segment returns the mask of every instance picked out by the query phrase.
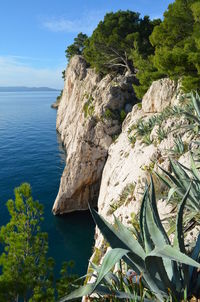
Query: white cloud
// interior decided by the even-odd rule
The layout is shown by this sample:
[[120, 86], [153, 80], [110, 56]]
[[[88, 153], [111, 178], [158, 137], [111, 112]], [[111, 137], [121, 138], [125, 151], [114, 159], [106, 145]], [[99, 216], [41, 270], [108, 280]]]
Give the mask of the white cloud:
[[84, 33], [91, 34], [99, 22], [101, 20], [102, 20], [105, 14], [105, 11], [90, 11], [88, 12], [84, 12], [80, 18], [71, 20], [64, 17], [53, 18], [49, 18], [42, 22], [43, 27], [44, 27], [53, 32], [57, 32], [76, 33], [82, 32]]
[[37, 87], [41, 86], [45, 86], [55, 88], [59, 88], [59, 89], [63, 87], [63, 80], [61, 77], [61, 73], [64, 68], [60, 66], [56, 68], [41, 68], [30, 66], [26, 61], [27, 58], [16, 56], [0, 56], [0, 86], [35, 86]]

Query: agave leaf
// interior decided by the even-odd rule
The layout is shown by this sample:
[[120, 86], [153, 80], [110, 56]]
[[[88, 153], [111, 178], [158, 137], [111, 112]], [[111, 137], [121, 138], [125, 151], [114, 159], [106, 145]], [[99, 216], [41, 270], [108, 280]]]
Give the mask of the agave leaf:
[[[137, 240], [135, 240], [132, 234], [125, 227], [126, 231], [122, 230], [121, 231], [117, 230], [102, 217], [93, 209], [91, 209], [91, 212], [94, 220], [96, 224], [99, 228], [103, 235], [110, 244], [112, 248], [120, 248], [125, 249], [131, 251], [131, 253], [128, 257], [124, 256], [124, 260], [129, 262], [129, 263], [138, 274], [145, 269], [144, 264], [145, 253], [143, 249], [140, 245]], [[133, 261], [130, 263], [131, 259]]]
[[[172, 182], [174, 185], [175, 183], [175, 185], [178, 189], [180, 187], [180, 183], [172, 174], [165, 170], [160, 166], [159, 167], [168, 177]], [[170, 186], [171, 188], [172, 186], [171, 182], [170, 184], [169, 182]]]
[[168, 201], [172, 200], [171, 199], [171, 198], [177, 190], [177, 187], [173, 187], [169, 190], [168, 197]]
[[[170, 244], [170, 243], [169, 239], [161, 222], [158, 212], [157, 208], [156, 199], [155, 190], [153, 180], [151, 175], [151, 194], [150, 205], [151, 211], [153, 215], [153, 220], [155, 223], [157, 227], [157, 230], [160, 234], [161, 239], [162, 237], [163, 242]], [[148, 222], [148, 219], [147, 220]]]
[[147, 268], [150, 273], [151, 277], [155, 280], [156, 280], [156, 283], [161, 291], [163, 292], [162, 294], [167, 297], [168, 295], [168, 289], [172, 290], [170, 291], [177, 294], [176, 289], [172, 282], [170, 280], [166, 271], [165, 266], [162, 259], [159, 257], [153, 256], [151, 257], [147, 256], [145, 260], [145, 263]]
[[146, 299], [147, 298], [143, 299], [142, 298], [137, 296], [137, 295], [124, 292], [116, 290], [111, 290], [105, 286], [98, 286], [98, 287], [95, 291], [95, 293], [99, 294], [101, 296], [108, 296], [124, 300], [131, 300], [136, 299], [133, 301], [141, 301], [148, 302], [152, 302], [152, 300]]
[[[144, 261], [146, 254], [142, 248], [137, 241], [132, 237], [134, 236], [129, 237], [129, 235], [127, 238], [127, 233], [125, 233], [119, 229], [117, 230], [98, 214], [95, 210], [91, 209], [92, 214], [95, 221], [97, 225], [101, 231], [104, 236], [113, 248], [115, 247], [119, 247], [127, 249], [131, 251], [128, 255], [123, 258], [125, 262], [131, 266], [136, 272], [139, 276], [142, 273], [144, 280], [147, 284], [147, 286], [153, 290], [159, 301], [163, 301], [162, 296], [163, 298], [163, 294], [162, 292], [158, 287], [155, 281], [156, 280], [152, 280], [151, 276], [146, 269]], [[143, 254], [137, 254], [141, 252]], [[131, 248], [129, 247], [131, 244]]]
[[[191, 258], [194, 259], [194, 260], [199, 262], [200, 256], [200, 235], [199, 233], [198, 238], [196, 242], [196, 244], [191, 254]], [[189, 269], [190, 279], [192, 283], [193, 268], [191, 266]]]
[[196, 242], [196, 244], [193, 250], [191, 255], [192, 259], [196, 260], [194, 261], [198, 261], [198, 260], [200, 257], [200, 235], [199, 233], [198, 238]]
[[118, 248], [116, 248], [109, 251], [108, 252], [103, 259], [103, 261], [101, 265], [99, 273], [98, 272], [98, 277], [95, 283], [95, 288], [99, 285], [102, 280], [109, 272], [118, 261], [126, 255], [129, 251], [124, 249]]
[[[153, 242], [155, 247], [162, 247], [162, 246], [170, 243], [167, 235], [161, 223], [157, 209], [155, 196], [154, 187], [152, 179], [151, 180], [151, 198], [149, 198], [147, 203], [146, 210], [146, 221], [148, 232]], [[174, 275], [173, 268], [174, 265], [171, 262], [171, 260], [165, 259], [164, 260], [165, 269], [169, 278], [171, 281]], [[159, 263], [157, 268], [156, 266], [156, 270], [159, 271]]]
[[[154, 174], [163, 181], [164, 184], [169, 188], [171, 188], [171, 182], [167, 179], [169, 178], [167, 178], [161, 174], [160, 174], [155, 171], [153, 171]], [[161, 169], [160, 165], [159, 168]]]
[[140, 209], [140, 214], [141, 226], [143, 227], [142, 231], [143, 233], [143, 237], [145, 250], [147, 254], [151, 252], [155, 247], [155, 246], [151, 237], [147, 224], [146, 214], [149, 197], [149, 189], [144, 196], [141, 211]]
[[148, 187], [147, 182], [145, 185], [145, 189], [143, 197], [141, 206], [140, 211], [140, 215], [139, 219], [140, 227], [141, 235], [144, 242], [144, 231], [143, 233], [144, 226], [143, 222], [144, 218], [144, 209], [147, 196], [148, 192]]
[[199, 119], [200, 119], [200, 104], [199, 103], [198, 94], [196, 94], [196, 98], [193, 92], [191, 95], [191, 96], [194, 107]]
[[[177, 215], [176, 226], [176, 230], [174, 240], [174, 247], [178, 249], [181, 252], [185, 254], [186, 254], [185, 246], [184, 242], [183, 223], [183, 218], [184, 208], [190, 191], [191, 185], [190, 185], [184, 197], [183, 198], [178, 211]], [[189, 280], [189, 270], [187, 265], [183, 265], [182, 268], [183, 272], [183, 276], [182, 276], [184, 284], [184, 288], [186, 288], [188, 284]], [[177, 273], [176, 275], [177, 283], [177, 287], [179, 286], [181, 289], [181, 284], [179, 284], [180, 276], [181, 275]]]
[[186, 252], [184, 242], [183, 225], [183, 214], [185, 205], [190, 191], [191, 185], [191, 183], [184, 197], [183, 198], [178, 211], [176, 223], [176, 230], [174, 240], [174, 247], [181, 251], [181, 252], [186, 254]]
[[195, 164], [194, 160], [190, 152], [191, 167], [191, 169], [193, 173], [200, 182], [200, 176]]
[[168, 245], [166, 245], [161, 248], [155, 248], [147, 257], [155, 256], [164, 258], [172, 260], [183, 264], [190, 265], [195, 267], [200, 268], [200, 264], [192, 259], [192, 258], [182, 253], [176, 249]]
[[[172, 160], [171, 162], [171, 166], [173, 171], [176, 176], [177, 177], [175, 177], [161, 167], [159, 167], [169, 178], [173, 183], [169, 183], [169, 185], [171, 188], [175, 187], [177, 192], [182, 196], [184, 196], [187, 190], [187, 189], [191, 182], [191, 180], [187, 173], [184, 171], [185, 167], [178, 162], [176, 160], [175, 164]], [[198, 212], [199, 209], [199, 202], [198, 204], [195, 198], [195, 192], [197, 192], [197, 190], [195, 190], [194, 185], [191, 188], [190, 195], [189, 193], [188, 199], [188, 203], [187, 207], [191, 209], [191, 208]], [[159, 175], [158, 176], [163, 180]]]
[[[156, 258], [155, 259], [153, 266], [151, 262], [145, 261], [146, 269], [147, 269], [145, 273], [143, 273], [143, 276], [146, 282], [150, 288], [155, 294], [157, 297], [159, 301], [163, 301], [163, 296], [167, 295], [166, 294], [166, 289], [165, 285], [163, 288], [162, 278], [160, 275], [158, 270], [159, 266], [160, 259]], [[140, 219], [142, 222], [141, 224], [143, 228], [144, 240], [145, 248], [146, 252], [151, 252], [154, 247], [155, 247], [152, 240], [149, 228], [148, 229], [147, 220], [148, 218], [146, 214], [147, 210], [147, 208], [149, 205], [149, 198], [150, 198], [148, 190], [145, 195], [145, 198], [143, 198], [143, 202], [140, 214]]]
[[68, 295], [59, 300], [59, 302], [63, 302], [76, 300], [83, 297], [83, 296], [87, 296], [91, 294], [94, 290], [95, 286], [95, 284], [86, 284], [88, 285], [81, 286], [77, 289]]
[[178, 161], [172, 161], [170, 158], [170, 162], [172, 170], [174, 173], [178, 182], [186, 189], [191, 181], [189, 176], [188, 175], [179, 163]]
[[182, 113], [186, 114], [184, 115], [190, 119], [194, 120], [198, 125], [200, 121], [199, 120], [196, 116], [185, 111], [185, 112]]

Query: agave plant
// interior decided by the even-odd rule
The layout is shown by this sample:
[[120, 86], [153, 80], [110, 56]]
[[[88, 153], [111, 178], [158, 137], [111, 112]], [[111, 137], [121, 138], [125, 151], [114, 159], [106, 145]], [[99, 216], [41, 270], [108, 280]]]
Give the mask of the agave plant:
[[188, 203], [187, 201], [186, 206], [190, 211], [189, 216], [191, 216], [191, 220], [196, 214], [199, 214], [200, 210], [200, 177], [199, 173], [192, 156], [190, 156], [191, 158], [191, 169], [189, 169], [177, 161], [175, 160], [171, 160], [170, 158], [170, 164], [172, 172], [173, 173], [170, 173], [161, 167], [160, 168], [164, 173], [164, 175], [159, 174], [155, 172], [158, 177], [163, 181], [170, 190], [169, 189], [168, 199], [170, 200], [172, 196], [176, 193], [183, 197], [187, 190], [189, 185], [191, 186], [190, 193], [189, 191], [188, 198]]
[[[192, 105], [194, 112], [194, 114], [190, 112], [192, 110], [183, 111], [184, 115], [190, 120], [194, 123], [190, 128], [196, 129], [194, 128], [197, 127], [197, 131], [199, 130], [200, 124], [200, 97], [198, 93], [196, 92], [192, 92], [186, 96], [186, 97], [192, 101]], [[190, 104], [189, 103], [188, 108], [191, 108]]]
[[187, 144], [183, 142], [183, 141], [180, 135], [176, 135], [178, 136], [174, 139], [174, 145], [173, 149], [166, 149], [170, 154], [171, 155], [176, 157], [180, 156], [185, 153], [188, 149]]
[[[200, 235], [198, 238], [195, 247], [191, 253], [186, 251], [184, 243], [183, 225], [182, 221], [184, 208], [190, 191], [190, 186], [183, 198], [178, 211], [174, 240], [172, 245], [165, 231], [158, 214], [154, 186], [152, 178], [150, 188], [147, 185], [143, 198], [140, 214], [140, 231], [136, 230], [135, 235], [116, 218], [114, 226], [109, 223], [93, 209], [91, 211], [96, 224], [105, 238], [113, 249], [105, 257], [98, 273], [97, 272], [96, 281], [92, 283], [80, 288], [61, 300], [63, 302], [73, 300], [85, 295], [90, 295], [95, 292], [100, 296], [108, 295], [124, 299], [133, 299], [132, 293], [127, 293], [115, 291], [115, 292], [110, 291], [108, 287], [101, 284], [105, 278], [109, 278], [110, 269], [121, 259], [139, 276], [144, 287], [150, 290], [155, 296], [157, 301], [167, 301], [171, 296], [171, 301], [180, 301], [184, 298], [200, 295], [200, 278], [197, 269], [200, 269], [199, 259], [200, 257]], [[139, 295], [134, 301], [143, 301]]]

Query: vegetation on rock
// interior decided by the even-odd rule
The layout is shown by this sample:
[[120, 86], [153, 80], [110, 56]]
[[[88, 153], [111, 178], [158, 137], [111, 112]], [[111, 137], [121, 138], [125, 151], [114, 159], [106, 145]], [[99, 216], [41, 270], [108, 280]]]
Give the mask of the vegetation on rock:
[[94, 68], [103, 75], [114, 72], [121, 73], [128, 71], [136, 74], [139, 83], [134, 83], [134, 89], [138, 98], [141, 98], [150, 86], [153, 81], [165, 77], [169, 77], [175, 80], [181, 80], [183, 91], [188, 92], [192, 89], [198, 90], [200, 86], [200, 20], [200, 4], [198, 0], [175, 0], [168, 8], [164, 14], [164, 18], [162, 22], [159, 19], [151, 21], [148, 16], [140, 18], [139, 13], [129, 11], [119, 11], [115, 13], [112, 12], [105, 15], [104, 20], [99, 23], [90, 38], [81, 33], [74, 39], [74, 43], [67, 48], [66, 53], [68, 60], [75, 54], [83, 54], [87, 62]]
[[[100, 266], [92, 265], [94, 270], [95, 282], [85, 285], [64, 298], [62, 301], [68, 301], [82, 297], [84, 295], [90, 295], [93, 293], [97, 293], [99, 297], [104, 297], [114, 301], [118, 299], [125, 299], [133, 301], [185, 301], [194, 297], [199, 298], [200, 290], [199, 276], [198, 271], [200, 267], [199, 259], [200, 247], [200, 235], [198, 238], [193, 249], [189, 251], [186, 250], [184, 242], [184, 234], [183, 215], [190, 191], [190, 185], [180, 204], [176, 221], [176, 228], [173, 243], [171, 243], [158, 215], [154, 185], [151, 178], [151, 185], [147, 186], [144, 194], [140, 212], [139, 229], [135, 228], [131, 231], [126, 227], [116, 218], [114, 227], [110, 224], [101, 216], [96, 211], [91, 210], [95, 222], [105, 238], [110, 244], [113, 249], [107, 252]], [[123, 269], [120, 270], [121, 278], [117, 279], [118, 269], [113, 271], [113, 267], [122, 260], [127, 264], [127, 268], [131, 269], [133, 274], [136, 278], [127, 283], [124, 277], [127, 276], [127, 272], [123, 273]]]
[[86, 61], [99, 72], [105, 75], [110, 72], [114, 72], [121, 73], [125, 71], [135, 72], [134, 63], [130, 57], [130, 55], [135, 42], [139, 51], [145, 56], [147, 56], [153, 52], [153, 48], [149, 41], [149, 37], [155, 25], [159, 24], [160, 21], [151, 21], [147, 16], [142, 19], [139, 16], [139, 14], [131, 11], [119, 11], [115, 13], [109, 13], [105, 15], [104, 20], [100, 22], [90, 38], [86, 41], [85, 48], [83, 52]]
[[65, 52], [66, 53], [66, 57], [69, 61], [74, 55], [81, 55], [83, 52], [85, 46], [85, 42], [87, 39], [88, 38], [87, 35], [81, 32], [76, 36], [78, 37], [74, 38], [74, 43], [68, 46]]

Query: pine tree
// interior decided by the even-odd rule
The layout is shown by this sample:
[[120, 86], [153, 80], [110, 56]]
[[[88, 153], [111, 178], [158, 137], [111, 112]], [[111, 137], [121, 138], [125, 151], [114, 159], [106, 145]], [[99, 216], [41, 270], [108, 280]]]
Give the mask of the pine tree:
[[156, 48], [155, 52], [154, 63], [155, 67], [162, 73], [171, 78], [177, 80], [181, 77], [183, 89], [187, 91], [200, 88], [200, 54], [199, 50], [200, 32], [199, 7], [200, 5], [199, 0], [176, 0], [174, 3], [169, 5], [168, 9], [164, 14], [164, 19], [162, 23], [155, 28], [150, 38], [152, 45]]
[[48, 243], [47, 234], [42, 232], [41, 231], [40, 226], [43, 219], [43, 209], [42, 205], [31, 197], [31, 189], [29, 184], [25, 183], [15, 189], [15, 200], [9, 200], [7, 203], [8, 210], [11, 217], [7, 225], [1, 227], [0, 234], [0, 239], [3, 246], [4, 250], [0, 257], [0, 265], [3, 273], [0, 276], [0, 301], [22, 301], [38, 301], [47, 302], [54, 301], [53, 272], [54, 261], [51, 259], [47, 259]]
[[68, 46], [65, 52], [66, 54], [67, 59], [69, 60], [75, 55], [81, 55], [83, 52], [85, 45], [85, 43], [87, 39], [88, 38], [86, 34], [83, 34], [81, 31], [81, 34], [80, 32], [74, 40], [74, 43]]
[[152, 52], [152, 47], [149, 41], [149, 36], [152, 32], [152, 24], [147, 16], [141, 19], [138, 13], [135, 12], [129, 11], [119, 11], [115, 13], [109, 13], [105, 15], [104, 20], [100, 22], [90, 38], [86, 42], [86, 46], [83, 52], [84, 56], [89, 64], [96, 69], [96, 71], [101, 73], [104, 75], [111, 72], [122, 73], [126, 71], [133, 73], [135, 72], [134, 62], [130, 56], [134, 43], [137, 40], [141, 52], [147, 54]]

